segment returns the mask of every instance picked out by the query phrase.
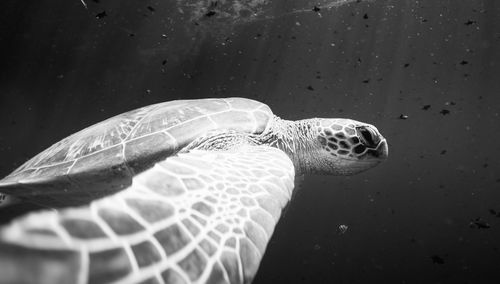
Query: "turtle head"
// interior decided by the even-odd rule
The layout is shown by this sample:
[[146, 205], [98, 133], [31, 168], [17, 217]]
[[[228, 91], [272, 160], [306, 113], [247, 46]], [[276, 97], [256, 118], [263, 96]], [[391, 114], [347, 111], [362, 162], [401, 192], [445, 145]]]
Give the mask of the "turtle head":
[[383, 161], [388, 157], [388, 145], [386, 140], [380, 133], [376, 127], [372, 125], [349, 119], [323, 119], [314, 119], [315, 122], [313, 126], [317, 137], [313, 138], [316, 150], [314, 156], [314, 168], [310, 171], [320, 173], [338, 175], [352, 175], [364, 171], [377, 165]]

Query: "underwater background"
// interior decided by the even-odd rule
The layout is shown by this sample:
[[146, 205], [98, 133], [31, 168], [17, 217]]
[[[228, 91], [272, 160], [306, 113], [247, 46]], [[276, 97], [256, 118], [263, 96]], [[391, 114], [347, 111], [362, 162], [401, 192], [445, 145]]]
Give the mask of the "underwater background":
[[[55, 0], [21, 1], [5, 0], [0, 3], [0, 158], [0, 176], [5, 176], [33, 156], [68, 135], [114, 115], [149, 104], [177, 99], [238, 96], [256, 99], [269, 105], [277, 116], [288, 119], [319, 117], [346, 117], [374, 124], [389, 141], [389, 160], [374, 169], [351, 177], [309, 176], [300, 181], [294, 198], [283, 215], [270, 242], [254, 283], [500, 283], [500, 2], [495, 0], [351, 1], [190, 0], [136, 1], [99, 0]], [[0, 210], [0, 222], [6, 224], [12, 217], [35, 207], [17, 205]], [[347, 225], [347, 231], [339, 230], [339, 225]]]

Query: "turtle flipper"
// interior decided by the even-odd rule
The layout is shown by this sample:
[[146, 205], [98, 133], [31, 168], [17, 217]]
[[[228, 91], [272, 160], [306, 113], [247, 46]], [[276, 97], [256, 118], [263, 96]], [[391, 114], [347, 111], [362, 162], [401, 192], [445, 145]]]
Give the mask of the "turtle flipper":
[[283, 208], [290, 199], [293, 189], [294, 171], [293, 164], [286, 154], [277, 149], [265, 146], [244, 146], [232, 151], [194, 151], [169, 158], [133, 178], [133, 182], [130, 187], [112, 196], [94, 201], [89, 206], [62, 210], [34, 213], [14, 222], [0, 231], [0, 283], [106, 283], [118, 281], [122, 283], [197, 283], [250, 283], [257, 271], [262, 256]]

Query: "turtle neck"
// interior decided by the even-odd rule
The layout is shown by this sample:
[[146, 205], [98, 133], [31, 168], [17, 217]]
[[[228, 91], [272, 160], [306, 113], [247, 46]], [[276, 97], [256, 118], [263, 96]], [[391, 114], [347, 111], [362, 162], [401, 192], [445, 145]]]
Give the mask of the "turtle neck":
[[315, 138], [318, 135], [315, 132], [317, 120], [316, 118], [293, 121], [282, 119], [276, 116], [275, 115], [272, 124], [260, 137], [260, 142], [277, 148], [283, 151], [289, 156], [293, 163], [296, 171], [296, 175], [301, 175], [314, 172], [317, 167], [317, 155], [315, 155], [318, 150], [318, 143]]

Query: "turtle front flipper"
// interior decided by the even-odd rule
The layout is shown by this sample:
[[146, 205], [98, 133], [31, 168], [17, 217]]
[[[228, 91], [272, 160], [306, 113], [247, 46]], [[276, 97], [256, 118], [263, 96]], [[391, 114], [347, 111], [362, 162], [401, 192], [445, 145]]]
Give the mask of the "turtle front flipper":
[[294, 170], [291, 160], [280, 150], [265, 146], [244, 146], [231, 151], [193, 151], [169, 158], [133, 178], [132, 186], [114, 195], [92, 202], [89, 206], [36, 213], [15, 221], [0, 231], [0, 283], [108, 283], [112, 282], [129, 283], [249, 283], [255, 275], [266, 247], [283, 208], [290, 199], [293, 190]]

